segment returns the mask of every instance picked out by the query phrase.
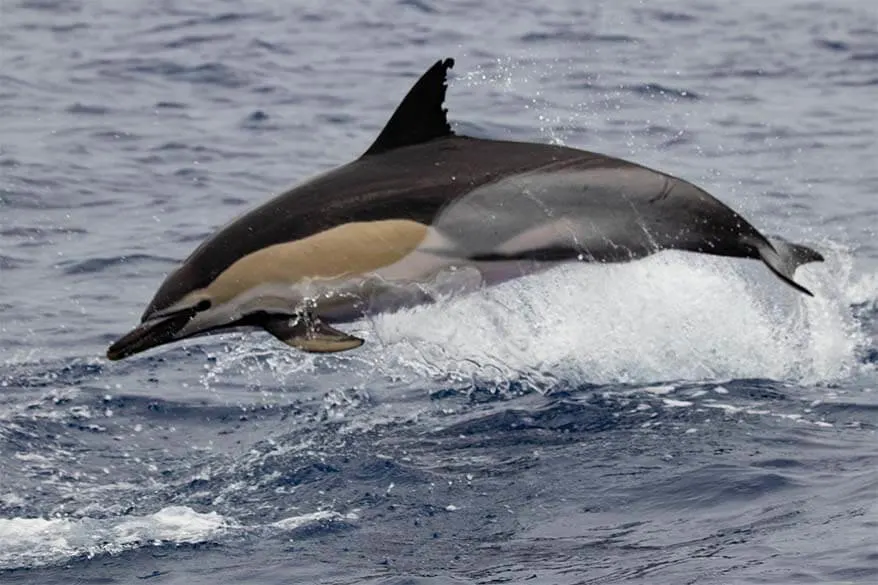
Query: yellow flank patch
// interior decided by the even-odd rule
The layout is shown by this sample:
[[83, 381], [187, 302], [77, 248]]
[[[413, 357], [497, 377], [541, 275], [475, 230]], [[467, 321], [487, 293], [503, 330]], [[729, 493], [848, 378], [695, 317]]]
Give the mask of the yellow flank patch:
[[370, 273], [399, 261], [417, 248], [426, 236], [428, 227], [412, 220], [384, 220], [371, 222], [360, 222], [344, 224], [296, 241], [273, 245], [256, 251], [239, 259], [217, 277], [206, 289], [215, 304], [225, 302], [246, 291], [264, 284], [295, 284], [307, 278], [332, 279]]

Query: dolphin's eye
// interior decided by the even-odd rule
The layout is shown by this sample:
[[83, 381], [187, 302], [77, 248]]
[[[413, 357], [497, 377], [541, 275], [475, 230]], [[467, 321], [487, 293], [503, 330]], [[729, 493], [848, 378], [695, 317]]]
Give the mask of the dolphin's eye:
[[210, 300], [204, 299], [197, 303], [194, 308], [198, 312], [202, 312], [207, 310], [211, 308], [212, 304]]

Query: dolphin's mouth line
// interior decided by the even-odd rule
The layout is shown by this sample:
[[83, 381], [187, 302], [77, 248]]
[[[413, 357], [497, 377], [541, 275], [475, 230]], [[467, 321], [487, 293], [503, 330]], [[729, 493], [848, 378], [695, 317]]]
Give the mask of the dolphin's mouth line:
[[164, 344], [174, 340], [176, 335], [194, 316], [197, 312], [193, 307], [167, 316], [142, 323], [112, 344], [108, 349], [106, 354], [107, 358], [113, 361], [120, 360], [135, 354]]

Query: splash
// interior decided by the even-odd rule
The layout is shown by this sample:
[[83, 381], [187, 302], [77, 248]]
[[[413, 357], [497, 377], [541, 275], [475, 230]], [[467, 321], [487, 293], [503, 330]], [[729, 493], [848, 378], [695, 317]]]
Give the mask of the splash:
[[308, 355], [282, 348], [268, 339], [251, 339], [221, 353], [203, 380], [208, 388], [218, 375], [245, 366], [255, 377], [257, 371], [272, 378], [294, 382], [296, 387], [361, 389], [411, 385], [431, 387], [491, 387], [501, 391], [513, 385], [539, 391], [589, 384], [645, 384], [668, 381], [709, 381], [756, 378], [811, 385], [840, 381], [860, 371], [862, 348], [871, 342], [850, 307], [863, 293], [864, 283], [852, 278], [853, 256], [843, 248], [825, 243], [819, 246], [828, 261], [800, 268], [796, 278], [816, 294], [811, 299], [782, 284], [758, 262], [668, 251], [637, 262], [605, 265], [569, 265], [465, 296], [448, 298], [436, 304], [384, 315], [345, 328], [368, 340], [358, 351], [324, 356]]
[[852, 259], [848, 253], [835, 249], [826, 263], [801, 269], [798, 277], [815, 291], [816, 298], [807, 298], [780, 284], [760, 264], [669, 251], [631, 264], [567, 266], [474, 295], [381, 317], [374, 321], [375, 340], [369, 340], [375, 366], [407, 369], [419, 375], [474, 378], [488, 382], [525, 376], [539, 383], [560, 379], [574, 384], [645, 383], [663, 380], [700, 380], [763, 378], [813, 384], [846, 378], [857, 365], [857, 348], [867, 341], [850, 311], [848, 300]]

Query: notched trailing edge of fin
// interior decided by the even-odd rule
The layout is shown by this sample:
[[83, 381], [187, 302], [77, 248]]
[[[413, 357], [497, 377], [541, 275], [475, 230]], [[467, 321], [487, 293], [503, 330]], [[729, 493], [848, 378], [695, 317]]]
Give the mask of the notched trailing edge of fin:
[[443, 108], [447, 87], [447, 72], [454, 66], [454, 59], [448, 58], [437, 62], [425, 72], [404, 97], [379, 135], [363, 156], [372, 155], [407, 146], [423, 143], [438, 138], [454, 135], [447, 119], [447, 109]]

